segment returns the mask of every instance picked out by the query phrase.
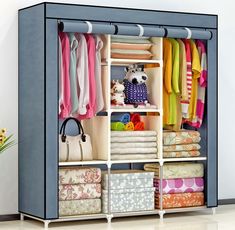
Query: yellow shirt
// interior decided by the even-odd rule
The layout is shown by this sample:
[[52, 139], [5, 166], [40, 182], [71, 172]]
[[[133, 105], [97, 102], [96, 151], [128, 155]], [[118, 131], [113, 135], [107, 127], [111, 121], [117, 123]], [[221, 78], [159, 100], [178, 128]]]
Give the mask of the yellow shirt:
[[189, 105], [188, 116], [190, 121], [191, 121], [196, 118], [197, 97], [198, 83], [198, 79], [200, 76], [201, 70], [200, 59], [199, 55], [195, 42], [192, 40], [190, 40], [191, 51], [192, 61], [192, 86], [191, 97]]
[[171, 82], [172, 72], [172, 45], [170, 41], [166, 38], [164, 38], [163, 41], [163, 124], [169, 124], [170, 108], [169, 109], [170, 103], [170, 96], [172, 92]]

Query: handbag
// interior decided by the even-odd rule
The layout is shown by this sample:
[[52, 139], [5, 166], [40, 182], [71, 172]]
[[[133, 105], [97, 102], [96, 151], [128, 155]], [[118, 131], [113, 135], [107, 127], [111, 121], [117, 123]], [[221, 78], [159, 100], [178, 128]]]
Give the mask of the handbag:
[[[84, 130], [80, 122], [75, 118], [70, 117], [70, 118], [65, 119], [61, 126], [59, 138], [59, 161], [76, 161], [93, 160], [92, 151], [92, 147], [90, 137], [88, 134], [84, 134]], [[78, 135], [74, 136], [70, 136], [65, 134], [66, 124], [67, 126], [68, 121], [72, 121], [71, 120], [75, 121], [77, 125], [78, 131]]]

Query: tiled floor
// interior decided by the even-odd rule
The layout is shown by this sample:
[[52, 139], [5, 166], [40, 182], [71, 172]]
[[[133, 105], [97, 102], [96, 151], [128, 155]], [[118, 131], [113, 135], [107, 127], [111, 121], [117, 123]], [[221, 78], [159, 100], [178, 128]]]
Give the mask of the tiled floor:
[[[227, 205], [218, 207], [215, 215], [212, 215], [211, 211], [209, 210], [204, 211], [187, 213], [169, 214], [165, 216], [163, 222], [160, 221], [158, 216], [133, 217], [131, 218], [121, 218], [113, 219], [111, 224], [107, 224], [105, 220], [79, 221], [75, 222], [63, 223], [54, 223], [49, 225], [49, 229], [55, 230], [59, 230], [63, 229], [68, 230], [130, 230], [195, 230], [235, 230], [235, 205]], [[20, 221], [0, 222], [0, 230], [20, 230], [39, 229], [43, 229], [43, 225], [39, 221], [27, 220], [22, 222]]]

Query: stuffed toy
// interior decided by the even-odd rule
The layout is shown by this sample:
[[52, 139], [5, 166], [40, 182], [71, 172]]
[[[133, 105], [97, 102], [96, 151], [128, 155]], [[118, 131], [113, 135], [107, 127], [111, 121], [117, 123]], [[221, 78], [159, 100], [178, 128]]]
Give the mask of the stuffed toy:
[[131, 66], [125, 68], [126, 76], [125, 74], [124, 83], [125, 91], [124, 89], [125, 97], [125, 103], [127, 104], [131, 104], [136, 105], [136, 107], [141, 104], [145, 104], [146, 105], [148, 104], [147, 91], [146, 80], [147, 82], [148, 77], [144, 71], [143, 68], [140, 68], [136, 65], [129, 65]]
[[125, 105], [124, 100], [125, 96], [124, 91], [124, 85], [118, 82], [120, 81], [116, 80], [113, 80], [111, 83], [111, 104], [116, 105]]

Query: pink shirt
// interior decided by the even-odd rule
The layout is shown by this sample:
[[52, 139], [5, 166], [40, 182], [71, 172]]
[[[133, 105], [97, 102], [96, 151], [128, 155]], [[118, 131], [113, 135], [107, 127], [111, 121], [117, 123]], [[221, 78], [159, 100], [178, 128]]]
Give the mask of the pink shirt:
[[62, 54], [62, 62], [61, 75], [60, 86], [62, 95], [60, 95], [61, 100], [60, 101], [59, 117], [63, 119], [64, 118], [69, 117], [71, 109], [70, 87], [70, 78], [69, 74], [70, 74], [69, 70], [70, 62], [70, 43], [69, 38], [67, 34], [63, 32], [59, 32], [59, 37], [61, 42]]
[[88, 34], [86, 34], [85, 37], [87, 42], [88, 56], [88, 65], [89, 73], [88, 71], [89, 79], [89, 102], [87, 106], [87, 111], [85, 115], [81, 115], [80, 114], [79, 119], [88, 119], [94, 117], [96, 112], [96, 88], [95, 73], [95, 69], [96, 51], [96, 44], [95, 39], [92, 35]]

